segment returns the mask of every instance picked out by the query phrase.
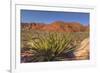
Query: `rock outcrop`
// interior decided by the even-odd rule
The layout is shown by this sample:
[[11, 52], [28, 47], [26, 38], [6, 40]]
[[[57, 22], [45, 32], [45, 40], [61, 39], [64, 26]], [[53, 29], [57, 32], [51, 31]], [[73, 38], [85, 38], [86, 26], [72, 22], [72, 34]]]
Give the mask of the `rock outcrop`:
[[82, 60], [89, 59], [89, 38], [87, 38], [83, 40], [80, 45], [78, 49], [76, 49], [74, 53], [76, 60]]
[[82, 24], [75, 22], [66, 22], [60, 21], [56, 21], [54, 22], [49, 24], [39, 23], [21, 23], [21, 27], [22, 29], [31, 30], [39, 30], [48, 31], [52, 31], [65, 32], [82, 32], [89, 31], [89, 30], [88, 26], [83, 26]]

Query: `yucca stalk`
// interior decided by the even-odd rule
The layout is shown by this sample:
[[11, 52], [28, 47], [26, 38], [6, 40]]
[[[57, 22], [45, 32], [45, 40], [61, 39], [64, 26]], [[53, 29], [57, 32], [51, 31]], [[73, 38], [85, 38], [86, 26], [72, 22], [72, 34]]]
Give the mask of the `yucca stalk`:
[[42, 34], [38, 34], [38, 37], [31, 38], [28, 44], [30, 48], [34, 51], [33, 56], [33, 62], [44, 61], [55, 61], [64, 60], [66, 58], [68, 58], [62, 55], [64, 54], [68, 54], [66, 53], [70, 52], [74, 50], [76, 46], [74, 45], [72, 45], [73, 39], [72, 41], [73, 35], [70, 33], [65, 33], [51, 32], [47, 32], [49, 33]]

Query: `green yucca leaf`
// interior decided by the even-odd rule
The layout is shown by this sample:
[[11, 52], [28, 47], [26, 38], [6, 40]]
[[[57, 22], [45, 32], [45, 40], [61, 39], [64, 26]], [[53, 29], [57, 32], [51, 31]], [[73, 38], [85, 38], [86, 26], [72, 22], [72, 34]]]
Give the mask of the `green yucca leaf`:
[[65, 33], [51, 32], [46, 32], [45, 34], [41, 34], [37, 33], [38, 36], [37, 36], [33, 38], [32, 37], [31, 35], [30, 39], [29, 44], [30, 42], [29, 46], [33, 49], [31, 50], [35, 50], [36, 52], [33, 57], [33, 61], [43, 61], [58, 60], [63, 60], [63, 57], [59, 57], [60, 54], [69, 52], [74, 50], [76, 48], [72, 46], [70, 48], [70, 46], [73, 40], [72, 41], [72, 36], [74, 36], [70, 33]]

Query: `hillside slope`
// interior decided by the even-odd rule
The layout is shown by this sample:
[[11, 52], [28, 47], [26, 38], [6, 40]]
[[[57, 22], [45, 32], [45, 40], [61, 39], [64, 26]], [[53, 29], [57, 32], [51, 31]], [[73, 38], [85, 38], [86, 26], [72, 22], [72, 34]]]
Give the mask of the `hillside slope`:
[[56, 21], [54, 22], [49, 24], [39, 23], [21, 23], [21, 27], [22, 29], [31, 30], [37, 30], [48, 31], [52, 31], [65, 32], [82, 32], [89, 31], [89, 27], [87, 26], [83, 26], [82, 24], [75, 22], [66, 22], [60, 21]]

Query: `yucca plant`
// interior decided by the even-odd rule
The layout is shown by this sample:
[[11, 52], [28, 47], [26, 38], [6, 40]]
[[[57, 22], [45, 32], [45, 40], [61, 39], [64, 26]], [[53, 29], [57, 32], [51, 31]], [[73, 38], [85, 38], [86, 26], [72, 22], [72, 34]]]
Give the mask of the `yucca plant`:
[[44, 34], [37, 34], [39, 35], [35, 37], [31, 37], [29, 43], [28, 41], [29, 49], [30, 47], [32, 52], [33, 50], [33, 53], [32, 62], [36, 62], [49, 61], [62, 61], [66, 59], [68, 60], [69, 58], [67, 56], [68, 53], [74, 51], [76, 46], [73, 44], [73, 39], [72, 41], [73, 35], [70, 33], [65, 33], [51, 32], [47, 32]]

